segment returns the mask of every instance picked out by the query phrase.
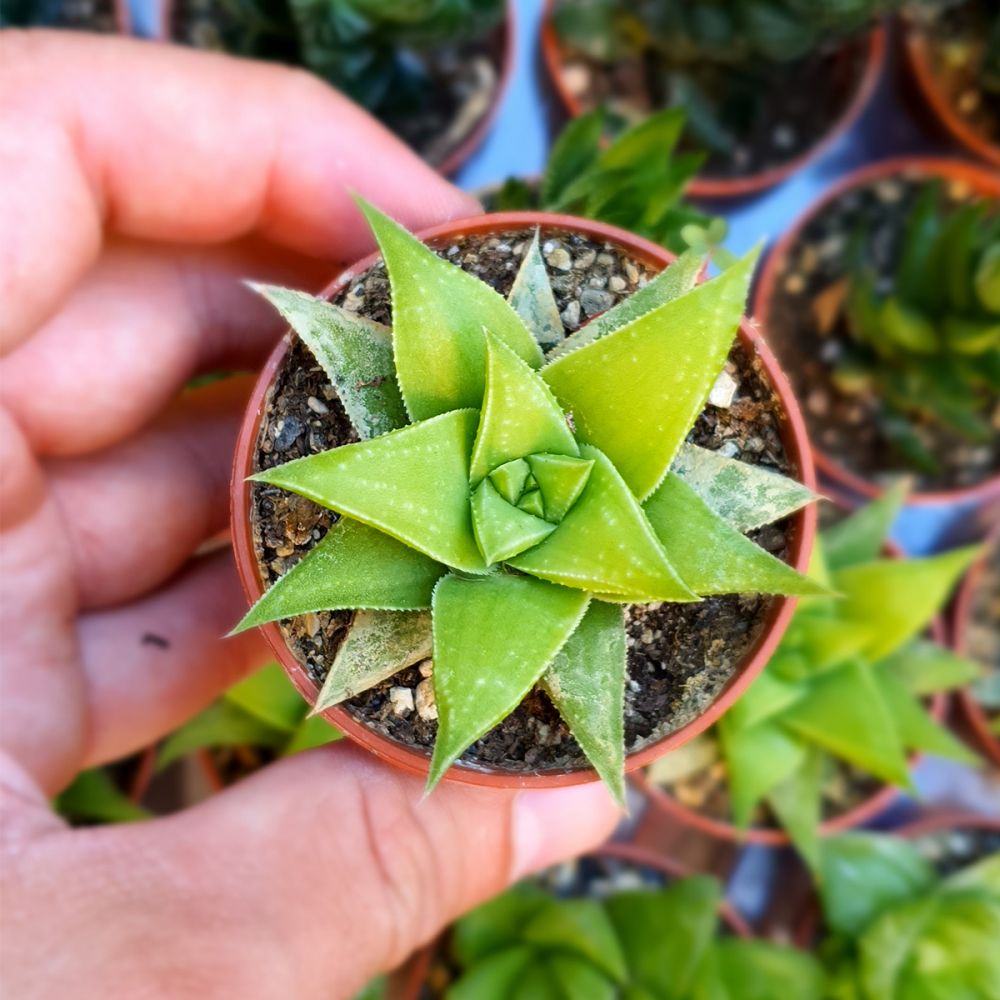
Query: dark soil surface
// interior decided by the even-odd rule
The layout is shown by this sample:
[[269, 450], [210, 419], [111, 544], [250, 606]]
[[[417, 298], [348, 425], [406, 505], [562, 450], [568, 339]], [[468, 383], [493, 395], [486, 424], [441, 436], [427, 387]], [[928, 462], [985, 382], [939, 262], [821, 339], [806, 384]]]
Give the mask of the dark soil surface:
[[972, 596], [969, 612], [970, 616], [964, 636], [967, 654], [982, 664], [986, 671], [986, 676], [972, 686], [972, 692], [984, 709], [991, 720], [996, 735], [1000, 737], [997, 725], [1000, 721], [1000, 540], [992, 546]]
[[[712, 703], [762, 632], [773, 598], [727, 594], [697, 603], [633, 606], [626, 610], [629, 651], [625, 714], [627, 748], [633, 751], [695, 719]], [[264, 468], [356, 440], [338, 399], [318, 365], [300, 344], [294, 342], [268, 402], [255, 467]], [[740, 459], [791, 474], [780, 438], [781, 410], [758, 361], [736, 345], [726, 365], [740, 385], [729, 409], [708, 406], [690, 435], [690, 441]], [[564, 320], [569, 331], [634, 292], [651, 275], [611, 245], [543, 231], [543, 250]], [[508, 718], [465, 752], [463, 764], [530, 772], [588, 768], [583, 754], [544, 692], [534, 691]], [[268, 585], [298, 561], [323, 535], [336, 516], [304, 499], [270, 486], [254, 485], [253, 527], [263, 584]], [[345, 704], [355, 718], [393, 740], [430, 751], [438, 728], [435, 720], [394, 712], [388, 691], [397, 686], [415, 688], [422, 678], [414, 666]], [[491, 238], [469, 237], [438, 247], [443, 256], [485, 280], [502, 294], [508, 293], [532, 234], [526, 230]], [[308, 614], [281, 625], [292, 650], [320, 685], [350, 622], [351, 612]], [[387, 324], [390, 320], [388, 282], [381, 262], [353, 283], [337, 300], [346, 307]], [[752, 537], [780, 558], [786, 555], [788, 539], [785, 525], [763, 527]]]
[[[737, 178], [753, 176], [784, 165], [800, 157], [825, 138], [831, 128], [848, 109], [860, 85], [866, 63], [869, 42], [864, 38], [845, 43], [842, 47], [789, 63], [763, 63], [726, 67], [705, 62], [698, 65], [674, 66], [659, 53], [647, 52], [644, 56], [606, 64], [566, 45], [561, 52], [563, 86], [575, 96], [585, 112], [604, 105], [630, 122], [639, 119], [670, 104], [670, 75], [682, 71], [710, 101], [728, 139], [729, 150], [711, 149], [700, 176], [706, 179]], [[705, 142], [690, 142], [693, 148], [704, 149]]]
[[[922, 440], [941, 463], [938, 474], [921, 473], [909, 466], [882, 435], [876, 419], [881, 404], [877, 397], [842, 393], [833, 383], [832, 374], [851, 339], [845, 321], [838, 317], [849, 269], [848, 253], [853, 234], [866, 229], [872, 234], [865, 244], [870, 264], [883, 282], [889, 282], [899, 255], [907, 216], [927, 176], [915, 172], [874, 182], [843, 195], [808, 223], [782, 263], [770, 305], [767, 335], [801, 401], [810, 436], [818, 448], [846, 470], [883, 486], [902, 475], [914, 475], [916, 491], [952, 489], [976, 485], [1000, 471], [1000, 404], [993, 415], [994, 437], [988, 444], [972, 443], [948, 428], [925, 419], [917, 428]], [[955, 205], [973, 194], [963, 182], [950, 182], [944, 193]]]
[[912, 842], [922, 856], [933, 865], [942, 877], [968, 866], [985, 857], [1000, 852], [1000, 831], [968, 828], [939, 831], [922, 835]]
[[939, 88], [953, 110], [974, 132], [995, 145], [1000, 145], [1000, 89], [983, 88], [982, 72], [992, 21], [999, 12], [994, 0], [937, 0], [933, 4], [924, 0], [907, 11], [912, 28], [924, 38], [930, 59], [930, 66]]
[[[441, 165], [470, 136], [488, 114], [498, 94], [503, 68], [506, 30], [501, 26], [482, 39], [459, 45], [441, 45], [428, 52], [406, 54], [411, 68], [419, 67], [423, 85], [412, 93], [410, 101], [390, 101], [375, 113], [430, 164]], [[198, 48], [235, 53], [296, 65], [300, 64], [298, 41], [290, 21], [283, 38], [273, 33], [251, 37], [244, 20], [234, 18], [228, 0], [174, 0], [169, 26], [170, 38]]]

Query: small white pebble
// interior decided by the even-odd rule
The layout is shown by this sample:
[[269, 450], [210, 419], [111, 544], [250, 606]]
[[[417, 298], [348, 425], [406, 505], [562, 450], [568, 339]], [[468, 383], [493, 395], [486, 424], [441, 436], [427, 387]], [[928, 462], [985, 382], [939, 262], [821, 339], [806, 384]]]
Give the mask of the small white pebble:
[[389, 698], [391, 707], [393, 714], [400, 717], [404, 717], [410, 714], [414, 709], [414, 696], [413, 692], [409, 687], [397, 686], [389, 689]]
[[709, 395], [709, 402], [713, 405], [720, 408], [726, 408], [730, 407], [738, 387], [736, 380], [726, 371], [721, 371]]
[[421, 677], [426, 678], [432, 676], [433, 662], [431, 659], [426, 659], [420, 663], [418, 667]]
[[330, 411], [326, 404], [314, 396], [309, 396], [307, 400], [308, 407], [314, 412], [318, 414], [326, 414]]
[[432, 679], [426, 678], [417, 685], [416, 690], [415, 705], [418, 717], [426, 721], [432, 721], [438, 719], [438, 711], [436, 707]]

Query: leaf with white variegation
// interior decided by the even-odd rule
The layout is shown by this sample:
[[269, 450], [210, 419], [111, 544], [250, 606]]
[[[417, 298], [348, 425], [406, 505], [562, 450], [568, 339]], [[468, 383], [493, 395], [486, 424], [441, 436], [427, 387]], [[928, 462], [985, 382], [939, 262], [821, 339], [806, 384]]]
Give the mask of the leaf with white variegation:
[[507, 300], [521, 318], [543, 351], [547, 351], [564, 340], [564, 327], [540, 249], [537, 229], [527, 250]]

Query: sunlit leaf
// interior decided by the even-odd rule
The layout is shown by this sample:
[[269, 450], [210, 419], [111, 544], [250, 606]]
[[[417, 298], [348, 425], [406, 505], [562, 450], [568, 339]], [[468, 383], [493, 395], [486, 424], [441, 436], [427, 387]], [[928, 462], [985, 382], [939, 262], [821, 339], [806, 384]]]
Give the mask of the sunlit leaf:
[[485, 381], [485, 345], [482, 330], [487, 329], [533, 367], [542, 365], [541, 349], [513, 308], [486, 283], [441, 258], [392, 220], [362, 200], [358, 201], [378, 241], [392, 285], [393, 341], [398, 382], [409, 414], [416, 421], [461, 408], [481, 405]]
[[253, 284], [252, 288], [267, 299], [281, 314], [314, 356], [329, 377], [354, 427], [362, 439], [368, 439], [406, 425], [407, 417], [396, 379], [391, 330], [386, 327], [305, 293], [273, 286]]
[[268, 725], [256, 717], [224, 699], [219, 699], [168, 736], [161, 746], [157, 756], [157, 769], [162, 770], [178, 759], [197, 750], [213, 747], [228, 747], [248, 745], [280, 750], [288, 738], [288, 732]]
[[823, 533], [823, 548], [828, 566], [833, 571], [874, 560], [883, 554], [884, 547], [889, 538], [890, 530], [904, 504], [910, 484], [905, 480], [895, 484], [878, 499], [863, 506], [849, 516], [825, 529]]
[[581, 622], [541, 677], [543, 686], [591, 764], [610, 789], [621, 806], [625, 801], [624, 762], [624, 689], [626, 677], [626, 646], [623, 611], [620, 607], [593, 600]]
[[976, 661], [959, 655], [930, 640], [916, 639], [906, 644], [878, 664], [878, 669], [897, 677], [911, 694], [924, 696], [965, 686], [981, 676], [984, 670]]
[[465, 579], [452, 575], [443, 578], [435, 589], [433, 605], [434, 692], [439, 715], [439, 726], [427, 787], [432, 788], [463, 751], [511, 712], [519, 704], [578, 625], [590, 600], [586, 593], [526, 577], [499, 574], [476, 579]]
[[317, 611], [359, 608], [401, 610], [428, 608], [435, 583], [446, 570], [441, 564], [387, 535], [350, 518], [342, 518], [330, 528], [325, 537], [295, 566], [277, 580], [253, 606], [232, 634], [269, 622]]
[[559, 523], [581, 494], [588, 480], [593, 464], [592, 460], [575, 458], [569, 456], [546, 454], [534, 454], [529, 456], [528, 463], [543, 500], [544, 516], [553, 523]]
[[767, 796], [767, 802], [781, 826], [788, 834], [802, 858], [814, 869], [818, 863], [820, 841], [819, 829], [822, 818], [822, 788], [824, 776], [825, 755], [817, 747], [810, 747], [803, 761], [789, 776], [772, 787]]
[[287, 756], [338, 741], [344, 738], [343, 733], [320, 716], [313, 715], [303, 720], [293, 734], [291, 738], [282, 750], [282, 755]]
[[258, 473], [251, 479], [283, 487], [382, 531], [442, 563], [469, 572], [483, 572], [486, 568], [473, 536], [469, 499], [468, 468], [478, 417], [476, 410], [457, 410], [387, 434], [374, 439], [329, 450]]
[[305, 714], [305, 704], [280, 665], [272, 662], [229, 688], [223, 698], [268, 725], [291, 734], [300, 723]]
[[646, 498], [664, 477], [686, 435], [700, 413], [735, 338], [757, 253], [752, 253], [718, 277], [596, 341], [550, 363], [542, 372], [563, 408], [572, 414], [578, 440], [599, 447], [613, 462], [637, 498]]
[[94, 768], [79, 773], [70, 785], [55, 798], [54, 807], [59, 814], [76, 822], [113, 823], [126, 822], [148, 818], [151, 814], [147, 809], [135, 803], [119, 789], [106, 769]]
[[432, 652], [431, 615], [424, 611], [360, 611], [355, 614], [347, 634], [341, 642], [313, 709], [315, 714], [369, 689], [403, 669], [430, 657]]
[[539, 234], [537, 229], [527, 250], [507, 300], [533, 335], [544, 352], [563, 341], [564, 328], [539, 245]]
[[[500, 495], [489, 479], [484, 479], [475, 490], [472, 499], [473, 525], [476, 541], [488, 566], [511, 558], [538, 544], [556, 530], [556, 526], [535, 515], [514, 506]], [[539, 497], [539, 510], [543, 509]]]

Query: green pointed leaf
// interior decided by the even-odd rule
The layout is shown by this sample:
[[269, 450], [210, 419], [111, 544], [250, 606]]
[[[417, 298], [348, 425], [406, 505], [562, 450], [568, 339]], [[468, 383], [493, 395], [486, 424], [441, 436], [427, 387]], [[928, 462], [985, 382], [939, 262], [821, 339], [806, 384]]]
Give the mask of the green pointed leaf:
[[54, 807], [59, 814], [75, 821], [110, 823], [119, 823], [149, 818], [151, 814], [148, 810], [131, 801], [117, 786], [104, 768], [96, 768], [80, 772], [70, 785], [55, 798]]
[[488, 332], [486, 336], [486, 392], [469, 474], [470, 481], [474, 486], [501, 464], [539, 452], [575, 456], [579, 455], [578, 447], [563, 413], [545, 382], [513, 352]]
[[473, 525], [477, 544], [488, 566], [504, 561], [536, 545], [553, 532], [556, 526], [507, 502], [497, 491], [489, 479], [484, 479], [474, 493], [472, 499]]
[[509, 1000], [514, 990], [534, 956], [533, 950], [526, 946], [517, 945], [491, 955], [471, 968], [450, 985], [447, 996], [449, 1000]]
[[537, 229], [523, 260], [508, 297], [508, 301], [544, 352], [562, 341], [565, 331], [539, 245], [539, 233]]
[[341, 643], [313, 708], [313, 714], [319, 713], [371, 688], [402, 670], [430, 657], [432, 653], [431, 616], [427, 611], [359, 611], [355, 615], [347, 634]]
[[766, 721], [747, 727], [737, 727], [728, 723], [728, 716], [724, 716], [719, 725], [719, 735], [726, 762], [733, 819], [735, 825], [744, 829], [750, 826], [756, 807], [775, 787], [802, 766], [808, 749], [776, 721]]
[[897, 483], [878, 499], [860, 508], [851, 515], [823, 531], [823, 548], [829, 570], [837, 570], [878, 559], [882, 554], [892, 526], [903, 506], [910, 487], [909, 481], [904, 480]]
[[948, 731], [934, 720], [916, 697], [909, 692], [901, 680], [879, 665], [873, 672], [885, 703], [892, 715], [902, 743], [909, 751], [920, 751], [955, 760], [973, 766], [980, 763], [980, 758]]
[[223, 696], [225, 700], [270, 726], [290, 734], [298, 727], [307, 712], [305, 704], [280, 665], [276, 663], [270, 663], [228, 689]]
[[486, 350], [482, 331], [486, 328], [533, 368], [542, 365], [541, 350], [513, 308], [483, 281], [442, 259], [395, 222], [359, 198], [359, 203], [379, 244], [392, 286], [393, 338], [397, 379], [410, 416], [415, 420], [423, 420], [455, 409], [481, 406], [484, 391]]
[[253, 606], [230, 634], [236, 634], [252, 627], [310, 612], [360, 608], [401, 610], [429, 608], [434, 585], [446, 570], [442, 565], [383, 533], [351, 519], [342, 518], [330, 528], [326, 535], [298, 564], [277, 580]]
[[540, 490], [534, 489], [524, 494], [517, 505], [520, 510], [533, 516], [539, 519], [543, 519], [544, 511], [544, 502]]
[[162, 771], [176, 760], [199, 749], [248, 745], [280, 750], [288, 738], [287, 732], [270, 726], [224, 699], [219, 699], [168, 736], [159, 749], [156, 766], [158, 771]]
[[726, 726], [730, 731], [754, 726], [782, 713], [805, 694], [802, 684], [788, 682], [781, 677], [778, 668], [785, 654], [784, 647], [780, 647], [764, 671], [753, 682], [742, 697], [738, 699], [725, 715]]
[[608, 455], [635, 495], [643, 500], [663, 479], [679, 448], [702, 409], [735, 339], [756, 257], [756, 251], [719, 276], [603, 338], [549, 363], [542, 372], [563, 408], [572, 413], [578, 440], [598, 447]]
[[468, 482], [468, 468], [478, 414], [468, 409], [448, 413], [367, 441], [336, 448], [258, 473], [251, 479], [283, 487], [382, 531], [444, 564], [472, 573], [486, 571], [472, 529]]
[[821, 595], [829, 593], [822, 586], [798, 572], [748, 539], [709, 508], [690, 485], [674, 473], [669, 474], [644, 505], [645, 512], [675, 571], [693, 592], [703, 596], [730, 593]]
[[362, 439], [368, 439], [406, 425], [408, 421], [396, 378], [391, 329], [308, 294], [273, 286], [251, 284], [252, 288], [267, 299], [281, 314], [317, 360], [334, 386], [354, 427]]
[[810, 747], [801, 764], [785, 779], [774, 786], [768, 794], [767, 801], [782, 828], [787, 832], [796, 848], [813, 871], [818, 864], [820, 844], [819, 829], [822, 819], [821, 805], [825, 755], [817, 747]]
[[344, 739], [343, 733], [320, 716], [314, 716], [306, 717], [300, 724], [282, 751], [282, 756], [288, 756]]
[[583, 959], [561, 952], [552, 952], [545, 955], [544, 959], [561, 993], [561, 1000], [576, 1000], [581, 997], [590, 1000], [620, 1000], [621, 995], [614, 981], [603, 975], [595, 966]]
[[837, 614], [835, 607], [829, 610], [823, 605], [798, 610], [781, 642], [780, 650], [793, 651], [802, 657], [808, 665], [810, 673], [817, 673], [837, 665], [856, 656], [871, 642], [877, 627], [875, 622], [846, 621]]
[[624, 692], [626, 676], [626, 645], [623, 610], [615, 605], [592, 601], [580, 624], [555, 657], [542, 677], [542, 685], [590, 762], [622, 807], [625, 803], [624, 757]]
[[515, 504], [525, 490], [526, 482], [530, 474], [530, 467], [526, 459], [517, 459], [506, 463], [493, 470], [490, 474], [489, 479], [500, 495], [511, 504]]
[[946, 602], [957, 580], [981, 552], [981, 548], [973, 546], [922, 559], [879, 560], [843, 569], [833, 574], [834, 587], [844, 596], [838, 606], [844, 619], [877, 622], [878, 630], [864, 652], [874, 661], [888, 655], [925, 630]]
[[580, 459], [569, 456], [546, 454], [532, 454], [527, 460], [533, 476], [541, 492], [546, 519], [558, 525], [581, 494], [589, 477], [593, 462], [587, 459]]
[[686, 482], [711, 509], [736, 530], [743, 533], [784, 518], [816, 499], [816, 495], [805, 486], [765, 467], [722, 456], [716, 452], [685, 443], [679, 449], [670, 470]]
[[897, 677], [911, 694], [918, 696], [926, 696], [942, 691], [958, 689], [982, 676], [982, 667], [974, 660], [961, 656], [929, 640], [915, 639], [879, 663], [878, 668]]
[[744, 1000], [821, 1000], [826, 994], [823, 968], [814, 956], [793, 948], [758, 939], [725, 938], [714, 942], [708, 956], [701, 966], [695, 989], [683, 1000]]
[[855, 660], [840, 668], [826, 672], [815, 679], [808, 694], [781, 717], [781, 724], [801, 739], [808, 741], [892, 784], [908, 789], [911, 783], [904, 747], [893, 718], [869, 665]]
[[624, 982], [628, 974], [624, 957], [614, 927], [601, 904], [591, 899], [579, 898], [560, 901], [559, 905], [542, 909], [523, 928], [524, 941], [535, 944], [541, 949], [576, 953], [618, 983]]
[[478, 963], [489, 955], [506, 949], [521, 942], [524, 926], [540, 910], [554, 905], [552, 898], [537, 885], [531, 882], [522, 882], [500, 895], [480, 905], [457, 921], [452, 932], [451, 951], [462, 967]]
[[633, 597], [637, 600], [691, 601], [695, 598], [674, 572], [653, 530], [638, 503], [607, 457], [593, 447], [582, 446], [582, 457], [595, 461], [586, 486], [580, 497], [553, 534], [533, 549], [509, 561], [518, 570], [567, 586]]
[[596, 318], [555, 346], [547, 355], [546, 364], [550, 363], [598, 340], [623, 327], [631, 324], [643, 316], [691, 291], [694, 287], [708, 260], [704, 254], [689, 251], [683, 254], [650, 282], [614, 307]]
[[465, 579], [452, 575], [443, 578], [435, 589], [433, 605], [434, 688], [439, 717], [439, 726], [427, 787], [432, 788], [463, 751], [511, 712], [528, 693], [581, 620], [590, 599], [588, 594], [529, 578], [499, 574], [477, 579]]

